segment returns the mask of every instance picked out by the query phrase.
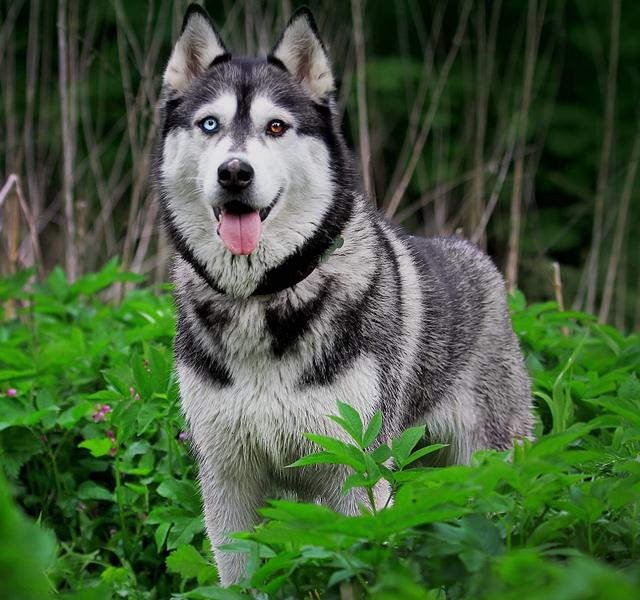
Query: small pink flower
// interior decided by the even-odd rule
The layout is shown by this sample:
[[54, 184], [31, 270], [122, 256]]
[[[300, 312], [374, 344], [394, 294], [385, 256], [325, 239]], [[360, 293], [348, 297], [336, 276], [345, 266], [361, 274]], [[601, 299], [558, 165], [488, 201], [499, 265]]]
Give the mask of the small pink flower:
[[178, 435], [178, 441], [182, 443], [183, 443], [191, 439], [191, 435], [190, 432], [186, 431], [181, 431]]
[[134, 387], [130, 387], [129, 389], [130, 395], [133, 397], [134, 396], [136, 392], [135, 393], [135, 389]]
[[14, 388], [9, 388], [8, 390], [7, 388], [6, 395], [8, 397], [15, 397], [17, 394], [17, 390]]
[[106, 436], [109, 438], [114, 442], [115, 442], [116, 438], [114, 433], [111, 429], [106, 432]]
[[140, 400], [140, 396], [137, 392], [134, 397], [134, 401], [135, 400], [139, 401]]
[[151, 373], [151, 369], [149, 363], [149, 361], [145, 359], [143, 365], [144, 363], [144, 368], [145, 368], [147, 372]]
[[113, 457], [116, 455], [117, 451], [117, 447], [115, 446], [114, 446], [109, 450], [109, 454], [112, 458]]
[[94, 422], [99, 422], [103, 421], [106, 414], [113, 412], [110, 406], [106, 404], [102, 405], [97, 403], [96, 408], [97, 413], [94, 413], [93, 418]]

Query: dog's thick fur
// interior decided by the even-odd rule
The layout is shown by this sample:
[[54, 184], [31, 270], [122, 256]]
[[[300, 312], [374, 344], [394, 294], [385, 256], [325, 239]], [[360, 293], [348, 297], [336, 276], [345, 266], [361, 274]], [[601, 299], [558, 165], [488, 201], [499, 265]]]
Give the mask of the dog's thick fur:
[[[507, 311], [503, 280], [489, 258], [469, 243], [456, 239], [412, 237], [394, 228], [376, 212], [358, 184], [353, 160], [341, 137], [334, 108], [334, 82], [328, 58], [311, 15], [304, 10], [293, 17], [271, 54], [265, 59], [232, 59], [204, 11], [191, 7], [165, 73], [161, 108], [162, 126], [154, 161], [165, 223], [177, 251], [175, 274], [178, 323], [175, 351], [183, 406], [199, 461], [207, 529], [215, 550], [223, 585], [243, 577], [243, 556], [217, 551], [229, 532], [250, 528], [257, 520], [256, 509], [278, 492], [293, 493], [305, 501], [320, 501], [339, 511], [355, 515], [363, 498], [355, 490], [343, 497], [339, 491], [346, 472], [340, 467], [285, 469], [286, 465], [315, 449], [303, 436], [304, 431], [342, 437], [343, 433], [326, 415], [334, 413], [337, 398], [354, 406], [366, 420], [381, 409], [385, 423], [379, 441], [386, 442], [410, 425], [426, 423], [430, 441], [450, 444], [441, 461], [464, 464], [478, 448], [508, 449], [515, 438], [530, 436], [532, 424], [529, 381]], [[236, 197], [223, 189], [215, 177], [219, 164], [237, 156], [255, 169], [251, 186], [238, 197], [248, 211], [271, 208], [257, 246], [249, 255], [234, 255], [217, 234], [219, 217]], [[271, 119], [283, 120], [290, 128], [278, 139], [264, 134]], [[202, 132], [202, 119], [212, 116], [220, 126], [213, 136]], [[340, 238], [345, 243], [328, 257], [327, 251]], [[387, 490], [377, 490], [378, 499], [385, 501]]]

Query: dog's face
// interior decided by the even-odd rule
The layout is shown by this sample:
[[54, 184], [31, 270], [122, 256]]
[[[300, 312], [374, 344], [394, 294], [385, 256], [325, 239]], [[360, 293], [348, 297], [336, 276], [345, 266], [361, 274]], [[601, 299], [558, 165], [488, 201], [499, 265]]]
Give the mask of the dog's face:
[[332, 206], [340, 169], [332, 164], [332, 149], [337, 144], [332, 99], [334, 80], [325, 50], [316, 33], [312, 17], [304, 11], [292, 19], [270, 55], [264, 59], [232, 59], [203, 10], [194, 7], [188, 10], [181, 35], [175, 46], [164, 75], [164, 124], [157, 156], [164, 215], [179, 240], [220, 286], [232, 295], [249, 296], [267, 270], [275, 267], [315, 235]]

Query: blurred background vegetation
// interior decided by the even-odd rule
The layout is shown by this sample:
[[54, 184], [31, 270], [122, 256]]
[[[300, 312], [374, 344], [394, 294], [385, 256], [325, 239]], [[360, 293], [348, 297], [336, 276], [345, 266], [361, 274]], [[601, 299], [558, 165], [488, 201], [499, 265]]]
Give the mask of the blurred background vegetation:
[[[354, 0], [341, 2], [308, 0], [332, 55], [339, 83], [338, 104], [348, 141], [357, 152], [365, 183], [377, 205], [393, 220], [418, 234], [458, 233], [488, 249], [512, 285], [520, 287], [531, 300], [555, 298], [627, 330], [640, 329], [639, 261], [640, 211], [636, 173], [640, 150], [640, 2], [613, 0]], [[6, 274], [34, 264], [41, 275], [60, 263], [73, 279], [118, 255], [127, 267], [156, 281], [166, 280], [170, 251], [157, 219], [158, 209], [150, 184], [149, 161], [156, 123], [155, 110], [162, 72], [188, 2], [184, 0], [108, 1], [54, 0], [0, 0], [0, 268]], [[290, 0], [222, 0], [204, 3], [231, 49], [237, 54], [266, 53], [298, 3]]]

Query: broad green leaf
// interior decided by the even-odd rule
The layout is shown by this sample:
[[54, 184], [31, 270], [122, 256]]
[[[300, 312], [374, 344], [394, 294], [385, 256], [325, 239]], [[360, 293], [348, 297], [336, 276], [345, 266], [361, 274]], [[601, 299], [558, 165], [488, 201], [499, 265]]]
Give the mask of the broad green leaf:
[[423, 439], [425, 432], [425, 425], [408, 428], [401, 434], [400, 438], [392, 440], [392, 455], [398, 464], [403, 464], [407, 459], [416, 445]]
[[176, 548], [183, 544], [189, 544], [197, 534], [201, 533], [204, 529], [204, 524], [201, 518], [192, 517], [177, 521], [171, 526], [166, 539], [166, 546], [168, 550]]
[[217, 587], [219, 586], [211, 587], [205, 586], [203, 587], [199, 587], [186, 593], [183, 597], [189, 600], [251, 600], [255, 597], [249, 593], [244, 593], [236, 589]]
[[182, 544], [172, 551], [166, 559], [166, 564], [168, 571], [180, 574], [183, 579], [197, 578], [203, 569], [215, 569], [212, 564], [207, 561], [193, 546], [186, 544]]
[[158, 551], [161, 551], [164, 547], [165, 543], [169, 530], [171, 527], [171, 523], [164, 522], [159, 525], [155, 531], [154, 537]]
[[386, 444], [382, 444], [377, 447], [374, 451], [370, 453], [371, 458], [377, 463], [379, 464], [383, 463], [388, 460], [391, 456], [391, 450]]
[[367, 487], [369, 482], [369, 478], [360, 473], [353, 473], [352, 475], [348, 476], [343, 485], [341, 490], [343, 495], [346, 495], [352, 488], [357, 487]]
[[157, 490], [158, 494], [175, 502], [179, 505], [191, 510], [194, 514], [199, 514], [201, 504], [200, 495], [192, 481], [181, 481], [173, 479], [166, 479], [159, 485]]
[[114, 502], [115, 498], [114, 494], [106, 488], [92, 481], [84, 481], [79, 487], [76, 493], [77, 493], [78, 498], [85, 500], [104, 500]]
[[99, 457], [103, 456], [108, 455], [111, 450], [113, 443], [111, 439], [104, 437], [106, 438], [97, 438], [86, 440], [77, 445], [78, 447], [88, 449], [94, 457]]
[[365, 432], [363, 436], [362, 442], [363, 448], [368, 448], [376, 439], [381, 430], [382, 426], [382, 415], [380, 411], [377, 411], [374, 415], [369, 423]]
[[311, 454], [304, 457], [287, 466], [287, 468], [300, 467], [309, 465], [324, 464], [345, 464], [350, 466], [355, 462], [350, 459], [346, 459], [335, 453], [322, 451], [324, 452], [320, 452]]
[[619, 387], [618, 395], [622, 400], [632, 401], [636, 400], [640, 401], [640, 382], [634, 372], [631, 376], [627, 377], [623, 384]]
[[356, 470], [364, 468], [364, 453], [359, 448], [341, 441], [327, 436], [310, 434], [305, 434], [306, 438], [338, 456], [342, 459], [346, 461]]
[[431, 444], [433, 445], [426, 446], [414, 452], [402, 463], [401, 467], [403, 468], [414, 462], [419, 459], [427, 455], [449, 446], [448, 444]]
[[346, 424], [345, 428], [358, 445], [362, 446], [362, 441], [363, 425], [359, 414], [354, 408], [347, 404], [338, 400], [337, 403], [338, 409], [341, 416], [344, 420]]

